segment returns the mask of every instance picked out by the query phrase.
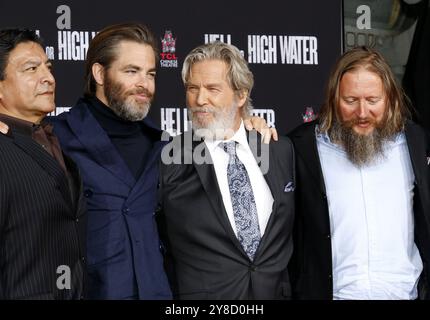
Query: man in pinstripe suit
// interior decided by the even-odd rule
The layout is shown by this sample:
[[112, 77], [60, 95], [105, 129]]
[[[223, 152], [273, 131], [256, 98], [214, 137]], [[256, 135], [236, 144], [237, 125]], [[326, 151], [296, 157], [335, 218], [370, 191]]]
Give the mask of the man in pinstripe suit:
[[51, 65], [36, 34], [28, 30], [9, 29], [0, 31], [0, 120], [6, 123], [11, 129], [7, 135], [0, 135], [0, 299], [78, 299], [83, 297], [84, 259], [85, 213], [81, 193], [81, 182], [77, 168], [74, 163], [63, 154], [57, 139], [52, 133], [52, 126], [45, 124], [42, 119], [55, 108], [54, 99], [55, 81], [51, 71]]

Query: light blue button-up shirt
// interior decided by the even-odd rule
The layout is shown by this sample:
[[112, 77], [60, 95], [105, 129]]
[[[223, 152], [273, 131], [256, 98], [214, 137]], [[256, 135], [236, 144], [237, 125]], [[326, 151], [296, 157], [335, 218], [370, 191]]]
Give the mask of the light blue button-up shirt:
[[394, 141], [387, 142], [384, 147], [385, 157], [381, 157], [369, 166], [357, 167], [350, 161], [342, 147], [331, 142], [326, 133], [320, 133], [316, 128], [316, 134], [318, 151], [321, 163], [327, 194], [330, 221], [333, 269], [333, 299], [417, 299], [417, 283], [423, 267], [420, 255], [414, 241], [414, 217], [413, 212], [414, 174], [404, 133], [398, 134]]

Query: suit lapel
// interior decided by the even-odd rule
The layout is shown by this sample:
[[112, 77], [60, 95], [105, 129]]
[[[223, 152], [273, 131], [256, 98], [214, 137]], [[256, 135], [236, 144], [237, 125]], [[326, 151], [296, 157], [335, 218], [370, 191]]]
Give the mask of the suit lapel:
[[281, 189], [277, 182], [276, 170], [272, 170], [277, 167], [276, 165], [276, 158], [274, 152], [273, 142], [266, 144], [262, 143], [262, 137], [257, 131], [247, 131], [248, 143], [256, 161], [259, 166], [265, 180], [268, 185], [274, 200], [270, 216], [266, 227], [255, 256], [256, 260], [264, 248], [267, 236], [269, 234], [275, 219], [275, 217], [278, 211], [279, 204], [279, 200], [281, 196]]
[[69, 174], [68, 176], [68, 180], [70, 188], [70, 192], [72, 200], [74, 211], [79, 213], [78, 208], [80, 204], [83, 193], [82, 186], [82, 181], [80, 175], [79, 170], [77, 166], [73, 161], [72, 159], [67, 156], [63, 153], [63, 155], [67, 169]]
[[425, 156], [427, 155], [428, 150], [426, 150], [423, 142], [424, 138], [422, 139], [416, 138], [422, 135], [416, 130], [417, 126], [411, 123], [407, 123], [405, 133], [406, 138], [410, 156], [416, 181], [418, 182], [424, 176], [424, 170], [427, 164]]
[[[428, 167], [427, 160], [430, 150], [426, 149], [428, 148], [425, 143], [426, 139], [422, 132], [421, 128], [417, 125], [411, 122], [406, 123], [405, 134], [409, 153], [415, 178], [415, 186], [418, 190], [417, 194], [425, 198], [425, 194], [428, 190], [428, 180], [425, 180], [428, 175], [426, 171]], [[430, 220], [427, 214], [425, 214], [427, 212], [427, 208], [423, 207], [422, 201], [420, 201], [422, 208], [417, 212], [423, 212], [424, 218], [429, 226]]]
[[116, 178], [124, 183], [131, 188], [133, 187], [136, 181], [127, 166], [125, 162], [116, 149], [105, 132], [101, 127], [97, 121], [92, 115], [88, 108], [84, 103], [80, 103], [71, 109], [70, 116], [66, 118], [70, 128], [81, 143], [85, 148], [87, 153], [101, 166], [113, 174]]
[[247, 256], [243, 249], [234, 232], [223, 203], [221, 192], [219, 188], [212, 160], [204, 142], [197, 141], [193, 141], [192, 151], [190, 148], [184, 147], [184, 155], [191, 151], [191, 155], [197, 148], [197, 153], [209, 160], [200, 164], [195, 161], [195, 157], [193, 155], [193, 164], [198, 175], [204, 190], [214, 211], [225, 230], [227, 235], [229, 236], [231, 240], [238, 249], [246, 258]]
[[59, 189], [64, 199], [69, 205], [70, 208], [72, 208], [72, 200], [68, 180], [63, 170], [53, 157], [41, 147], [38, 143], [34, 142], [31, 138], [23, 136], [24, 135], [14, 134], [13, 137], [15, 145], [26, 153], [44, 169], [49, 175], [53, 177], [54, 181], [58, 184]]
[[315, 124], [309, 128], [313, 132], [306, 132], [309, 134], [298, 134], [292, 137], [294, 143], [295, 151], [297, 155], [305, 164], [307, 169], [315, 180], [321, 191], [325, 195], [326, 193], [320, 159], [318, 153], [316, 140], [315, 133]]
[[273, 150], [273, 143], [267, 144], [262, 143], [262, 136], [258, 132], [254, 131], [247, 131], [247, 137], [249, 146], [258, 165], [268, 185], [274, 199], [274, 203], [273, 205], [272, 212], [276, 212], [277, 201], [275, 200], [279, 199], [280, 194], [280, 190], [276, 183], [277, 179], [275, 170], [270, 170], [270, 168], [274, 168], [276, 167], [274, 151]]

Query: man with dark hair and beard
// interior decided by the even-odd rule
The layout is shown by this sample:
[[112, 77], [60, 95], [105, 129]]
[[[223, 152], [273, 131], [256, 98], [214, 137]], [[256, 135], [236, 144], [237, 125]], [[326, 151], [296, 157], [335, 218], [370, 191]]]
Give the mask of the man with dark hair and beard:
[[85, 94], [70, 111], [51, 119], [65, 153], [74, 159], [79, 166], [84, 182], [84, 192], [88, 205], [87, 258], [88, 268], [88, 298], [93, 299], [168, 299], [172, 296], [164, 270], [158, 234], [153, 214], [156, 204], [156, 192], [158, 180], [158, 163], [161, 149], [165, 145], [160, 139], [162, 132], [146, 118], [155, 92], [155, 80], [158, 51], [155, 37], [146, 26], [136, 23], [123, 23], [109, 26], [100, 31], [91, 42], [87, 54], [85, 70]]
[[395, 81], [393, 74], [383, 57], [375, 51], [366, 47], [360, 47], [347, 52], [339, 59], [329, 79], [325, 103], [317, 120], [300, 126], [289, 134], [296, 151], [296, 210], [294, 251], [290, 269], [293, 289], [293, 298], [304, 299], [428, 299], [430, 295], [428, 290], [430, 266], [430, 136], [424, 129], [409, 120], [409, 113], [404, 93]]

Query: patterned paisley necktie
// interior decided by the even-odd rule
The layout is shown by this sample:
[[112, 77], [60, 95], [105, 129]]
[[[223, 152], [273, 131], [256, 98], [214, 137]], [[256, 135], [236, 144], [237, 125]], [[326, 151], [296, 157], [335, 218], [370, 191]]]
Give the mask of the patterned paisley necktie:
[[250, 180], [244, 165], [239, 159], [236, 154], [236, 141], [228, 141], [230, 142], [221, 143], [221, 146], [225, 152], [229, 155], [229, 161], [227, 169], [227, 175], [231, 198], [238, 239], [250, 259], [253, 260], [261, 238], [255, 201]]

